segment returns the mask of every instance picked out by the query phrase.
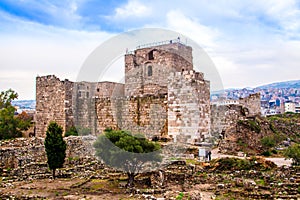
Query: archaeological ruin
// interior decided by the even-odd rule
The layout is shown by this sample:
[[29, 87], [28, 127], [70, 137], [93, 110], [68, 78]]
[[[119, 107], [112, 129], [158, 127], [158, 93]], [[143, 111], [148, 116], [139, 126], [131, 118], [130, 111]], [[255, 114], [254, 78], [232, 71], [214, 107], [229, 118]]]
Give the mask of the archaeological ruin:
[[192, 48], [184, 44], [178, 40], [172, 40], [159, 45], [149, 45], [142, 48], [138, 48], [132, 52], [127, 52], [125, 56], [125, 84], [110, 82], [72, 82], [68, 80], [62, 81], [53, 75], [36, 77], [36, 136], [40, 136], [44, 137], [48, 123], [53, 120], [57, 122], [66, 130], [72, 126], [76, 126], [90, 129], [91, 134], [96, 135], [101, 133], [105, 128], [122, 129], [129, 130], [133, 132], [142, 132], [149, 138], [156, 137], [169, 137], [176, 141], [181, 141], [191, 143], [198, 142], [204, 139], [210, 132], [210, 82], [204, 79], [204, 73], [193, 71], [193, 63]]
[[54, 75], [36, 77], [36, 136], [44, 137], [49, 122], [53, 120], [60, 124], [66, 130], [73, 126], [83, 128], [93, 135], [97, 135], [107, 128], [128, 130], [134, 133], [141, 132], [151, 139], [155, 137], [170, 138], [175, 142], [179, 141], [184, 143], [197, 144], [212, 136], [217, 137], [240, 118], [245, 118], [252, 115], [260, 115], [260, 94], [255, 94], [243, 99], [238, 100], [234, 103], [210, 103], [210, 82], [204, 79], [204, 73], [194, 71], [192, 48], [176, 39], [157, 44], [143, 45], [133, 51], [127, 51], [125, 55], [125, 83], [105, 82], [72, 82], [68, 80], [62, 81]]

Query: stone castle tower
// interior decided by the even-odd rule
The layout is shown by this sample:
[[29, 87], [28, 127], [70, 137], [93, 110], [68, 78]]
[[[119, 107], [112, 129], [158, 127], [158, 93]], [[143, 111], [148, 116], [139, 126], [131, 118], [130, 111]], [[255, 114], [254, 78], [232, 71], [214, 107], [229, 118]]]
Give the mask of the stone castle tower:
[[87, 82], [71, 82], [67, 80], [61, 81], [54, 76], [37, 77], [36, 82], [36, 134], [40, 136], [45, 136], [45, 132], [48, 124], [51, 120], [57, 121], [66, 130], [72, 126], [80, 127], [89, 129], [90, 133], [96, 135], [101, 133], [105, 128], [122, 129], [129, 130], [132, 132], [143, 132], [149, 139], [155, 136], [164, 137], [171, 137], [175, 141], [179, 141], [191, 143], [203, 141], [204, 137], [210, 133], [210, 101], [209, 82], [205, 80], [203, 73], [193, 71], [193, 65], [192, 48], [183, 44], [178, 40], [171, 40], [155, 44], [150, 44], [138, 47], [132, 52], [126, 52], [125, 59], [125, 84], [109, 82], [99, 82], [95, 83]]

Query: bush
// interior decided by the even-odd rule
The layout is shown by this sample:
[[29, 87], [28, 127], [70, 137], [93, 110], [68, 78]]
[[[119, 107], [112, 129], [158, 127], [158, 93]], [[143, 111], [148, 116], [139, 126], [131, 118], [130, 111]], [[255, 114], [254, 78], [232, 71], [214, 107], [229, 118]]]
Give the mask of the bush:
[[285, 156], [292, 159], [293, 161], [293, 165], [300, 165], [300, 146], [299, 144], [295, 144], [291, 146], [287, 149], [286, 150], [284, 153]]
[[278, 154], [278, 151], [276, 149], [272, 149], [271, 152], [273, 154]]
[[226, 157], [228, 158], [222, 158], [214, 160], [212, 163], [214, 170], [221, 171], [225, 171], [230, 170], [228, 171], [237, 170], [270, 170], [275, 168], [276, 166], [273, 162], [265, 160], [263, 158], [253, 157], [249, 158], [251, 159], [246, 159], [232, 158]]
[[218, 162], [217, 169], [222, 170], [246, 170], [250, 169], [250, 162], [248, 160], [236, 158], [232, 158], [226, 157], [227, 158], [223, 158], [216, 160], [217, 164]]
[[255, 133], [260, 133], [261, 132], [261, 128], [259, 124], [260, 123], [256, 123], [258, 122], [252, 120], [248, 120], [248, 124], [249, 124], [251, 130], [257, 132]]
[[259, 133], [261, 132], [261, 128], [258, 122], [253, 120], [239, 120], [238, 123], [240, 125], [245, 126], [249, 128], [251, 129], [249, 130], [255, 131], [253, 132]]
[[276, 144], [275, 138], [272, 136], [266, 136], [261, 139], [261, 143], [263, 148], [268, 148], [266, 149], [274, 147]]
[[73, 126], [71, 127], [66, 131], [65, 136], [65, 137], [72, 136], [78, 136], [78, 132], [76, 128], [76, 127]]
[[271, 156], [271, 155], [270, 151], [264, 151], [262, 154], [262, 155], [267, 157]]

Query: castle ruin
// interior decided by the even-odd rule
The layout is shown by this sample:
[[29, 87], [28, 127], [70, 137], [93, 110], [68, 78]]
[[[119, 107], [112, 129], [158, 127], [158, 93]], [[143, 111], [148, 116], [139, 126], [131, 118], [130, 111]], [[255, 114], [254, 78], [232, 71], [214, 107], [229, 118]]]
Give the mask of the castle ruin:
[[140, 132], [145, 134], [148, 138], [159, 137], [168, 137], [176, 141], [191, 143], [202, 142], [204, 138], [210, 134], [211, 119], [210, 102], [210, 82], [204, 79], [204, 74], [193, 69], [193, 63], [192, 48], [182, 43], [178, 40], [171, 40], [158, 45], [150, 45], [138, 48], [132, 52], [127, 52], [125, 56], [125, 84], [112, 82], [72, 82], [68, 80], [61, 81], [53, 75], [43, 76], [36, 78], [36, 135], [44, 137], [49, 122], [53, 120], [60, 124], [66, 132], [72, 126], [87, 128], [92, 135], [97, 135], [107, 128], [128, 130], [132, 132]]

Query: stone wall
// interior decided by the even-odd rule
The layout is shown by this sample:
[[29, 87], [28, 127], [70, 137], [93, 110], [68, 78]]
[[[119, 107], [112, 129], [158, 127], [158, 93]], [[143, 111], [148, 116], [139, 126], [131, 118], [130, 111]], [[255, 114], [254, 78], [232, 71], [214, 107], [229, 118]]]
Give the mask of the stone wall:
[[215, 138], [224, 137], [220, 134], [225, 134], [225, 131], [229, 128], [235, 126], [238, 120], [243, 119], [245, 119], [246, 116], [242, 109], [243, 107], [240, 105], [233, 104], [231, 105], [212, 105], [211, 108], [211, 133]]
[[[111, 128], [115, 130], [121, 129], [120, 128], [119, 124], [118, 126], [118, 121], [119, 123], [121, 119], [117, 117], [116, 113], [117, 111], [115, 110], [114, 101], [112, 101], [110, 97], [106, 97], [108, 98], [98, 98], [96, 99], [96, 103], [97, 123], [99, 132], [103, 132], [106, 128]], [[122, 98], [121, 99], [117, 101], [121, 104], [123, 103]]]
[[243, 120], [250, 117], [256, 116], [260, 116], [261, 112], [260, 111], [260, 94], [258, 93], [256, 94], [252, 94], [247, 97], [243, 98], [241, 98], [237, 101], [236, 102], [235, 100], [233, 104], [220, 104], [216, 103], [211, 105], [211, 131], [212, 135], [218, 138], [222, 132], [224, 133], [225, 131], [233, 126], [236, 126], [237, 121], [239, 120]]
[[106, 82], [100, 82], [96, 83], [96, 87], [95, 96], [97, 98], [103, 98], [112, 97], [117, 97], [124, 96], [124, 89], [125, 85], [121, 83], [110, 82], [104, 81]]
[[86, 129], [93, 135], [99, 135], [105, 128], [124, 129], [133, 132], [140, 132], [145, 134], [149, 138], [156, 136], [174, 136], [175, 140], [179, 141], [182, 136], [189, 138], [184, 142], [198, 142], [203, 140], [205, 136], [209, 134], [210, 130], [209, 82], [204, 80], [204, 76], [202, 73], [193, 71], [193, 65], [192, 48], [182, 44], [177, 39], [177, 42], [170, 41], [170, 43], [161, 45], [144, 48], [139, 48], [132, 54], [125, 55], [125, 85], [111, 82], [101, 82], [97, 83], [89, 82], [71, 82], [67, 80], [61, 81], [54, 76], [37, 77], [37, 98], [36, 114], [37, 136], [45, 137], [45, 132], [50, 121], [57, 121], [66, 131], [69, 127], [74, 126]]
[[256, 93], [254, 94], [250, 94], [248, 97], [242, 98], [239, 99], [239, 103], [244, 107], [248, 109], [248, 111], [247, 115], [252, 116], [257, 115], [261, 115], [261, 100], [260, 93]]
[[197, 72], [190, 70], [192, 71], [175, 72], [170, 75], [168, 81], [169, 81], [168, 88], [168, 131], [170, 136], [176, 141], [192, 143], [199, 142], [203, 141], [205, 137], [209, 135], [210, 131], [210, 99], [209, 82], [205, 81], [202, 73]]
[[[19, 138], [12, 140], [0, 141], [0, 172], [4, 169], [10, 169], [10, 170], [14, 169], [23, 168], [24, 166], [31, 165], [35, 164], [36, 165], [47, 162], [46, 154], [44, 146], [44, 138], [40, 137], [36, 137], [34, 138]], [[92, 146], [93, 143], [96, 139], [96, 137], [87, 136], [79, 137], [74, 137], [70, 137], [64, 138], [67, 144], [66, 157], [66, 161], [71, 159], [76, 158], [94, 157], [94, 150]]]
[[50, 76], [38, 77], [36, 79], [36, 113], [35, 117], [36, 123], [36, 136], [45, 137], [47, 127], [50, 121], [55, 121], [62, 126], [65, 131], [71, 125], [72, 117], [73, 116], [71, 107], [72, 103], [72, 93], [73, 83], [67, 80], [61, 81], [53, 75], [48, 75]]
[[74, 83], [67, 80], [63, 81], [53, 75], [36, 78], [36, 114], [35, 118], [36, 124], [36, 136], [45, 137], [46, 130], [50, 121], [55, 121], [63, 127], [64, 131], [73, 126], [88, 129], [91, 134], [96, 135], [99, 133], [97, 122], [95, 98], [115, 96], [124, 96], [124, 84], [109, 82], [101, 82], [97, 83], [89, 82], [76, 82]]
[[167, 136], [167, 95], [162, 95], [160, 96], [152, 96], [134, 97], [112, 98], [103, 98], [97, 99], [97, 111], [98, 123], [100, 132], [106, 128], [121, 129], [128, 130], [134, 133], [144, 133], [148, 138], [152, 138], [154, 136]]
[[125, 55], [125, 96], [132, 96], [147, 95], [151, 94], [155, 95], [167, 93], [168, 77], [171, 72], [186, 70], [193, 70], [192, 57], [192, 52], [191, 47], [186, 46], [179, 43], [173, 43], [171, 44], [157, 46], [149, 48], [144, 48], [135, 50], [134, 54], [129, 54]]
[[96, 88], [97, 84], [92, 82], [77, 82], [79, 83], [75, 83], [73, 95], [73, 101], [74, 121], [74, 125], [81, 128], [85, 129], [91, 134], [95, 135], [97, 130], [96, 116], [95, 109], [95, 99], [94, 97], [97, 90]]

